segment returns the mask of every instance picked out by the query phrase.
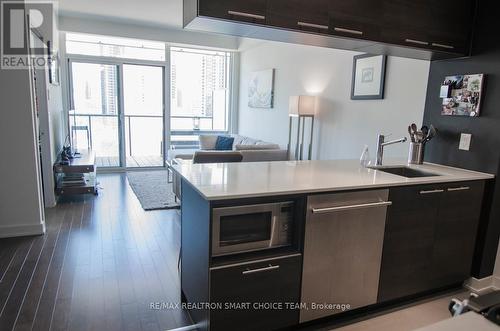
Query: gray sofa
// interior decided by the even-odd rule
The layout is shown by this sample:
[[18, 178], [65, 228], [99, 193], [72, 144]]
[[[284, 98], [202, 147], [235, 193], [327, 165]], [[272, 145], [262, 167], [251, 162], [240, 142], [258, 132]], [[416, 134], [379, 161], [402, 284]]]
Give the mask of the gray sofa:
[[[236, 134], [231, 135], [234, 139], [232, 151], [237, 151], [241, 153], [243, 157], [242, 162], [276, 161], [283, 161], [288, 160], [288, 154], [287, 150], [283, 149], [277, 144], [272, 143]], [[200, 150], [206, 153], [213, 151], [214, 154], [224, 153], [226, 151], [219, 151], [215, 150], [215, 146], [217, 139], [217, 135], [200, 135], [199, 139], [200, 143]]]
[[[288, 160], [288, 154], [286, 149], [283, 149], [277, 144], [272, 143], [240, 135], [233, 134], [234, 140], [232, 151], [239, 151], [243, 156], [242, 162], [276, 161], [281, 161]], [[226, 153], [229, 151], [219, 151], [215, 150], [217, 135], [199, 135], [200, 151], [216, 154], [222, 153]], [[168, 159], [171, 160], [175, 159], [192, 160], [195, 153], [199, 150], [191, 149], [173, 149], [168, 151]]]
[[[242, 154], [241, 162], [277, 161], [284, 161], [288, 160], [288, 153], [286, 149], [281, 149], [279, 145], [239, 135], [231, 135], [234, 139], [232, 150], [223, 151], [215, 149], [217, 139], [217, 135], [200, 135], [199, 139], [200, 143], [200, 150], [187, 151], [185, 150], [170, 150], [169, 157], [173, 165], [185, 162], [196, 162], [197, 159], [204, 159], [203, 164], [210, 160], [215, 163], [220, 162], [228, 162], [226, 156], [237, 154]], [[168, 168], [172, 173], [173, 191], [177, 198], [181, 199], [181, 179], [179, 174], [173, 169]], [[233, 159], [229, 162], [235, 162]]]

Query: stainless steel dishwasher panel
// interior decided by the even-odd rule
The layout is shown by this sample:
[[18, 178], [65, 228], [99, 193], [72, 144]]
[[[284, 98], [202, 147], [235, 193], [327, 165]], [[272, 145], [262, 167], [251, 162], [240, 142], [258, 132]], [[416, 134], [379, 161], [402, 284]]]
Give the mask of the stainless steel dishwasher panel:
[[355, 192], [313, 195], [308, 197], [305, 233], [302, 290], [302, 302], [307, 303], [308, 309], [302, 309], [300, 315], [300, 323], [338, 313], [348, 305], [352, 309], [376, 303], [377, 299], [387, 206], [391, 204], [388, 200], [389, 189]]

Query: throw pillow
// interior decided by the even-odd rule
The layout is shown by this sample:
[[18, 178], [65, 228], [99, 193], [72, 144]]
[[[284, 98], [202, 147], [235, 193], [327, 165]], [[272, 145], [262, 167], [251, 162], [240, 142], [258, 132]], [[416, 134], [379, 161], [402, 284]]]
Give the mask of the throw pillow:
[[200, 145], [200, 149], [205, 150], [214, 150], [218, 136], [216, 135], [200, 135], [199, 138]]
[[233, 145], [234, 139], [233, 137], [222, 136], [218, 136], [216, 142], [215, 146], [215, 150], [231, 150], [233, 149]]

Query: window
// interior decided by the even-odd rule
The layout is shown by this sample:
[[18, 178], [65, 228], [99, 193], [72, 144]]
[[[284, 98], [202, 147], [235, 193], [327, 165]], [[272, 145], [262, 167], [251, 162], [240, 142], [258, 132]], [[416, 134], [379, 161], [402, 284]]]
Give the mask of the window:
[[74, 33], [66, 33], [66, 52], [69, 54], [76, 54], [92, 56], [125, 58], [154, 61], [165, 61], [165, 44], [161, 42], [157, 42], [124, 38], [105, 36], [90, 35]]
[[230, 52], [211, 51], [185, 48], [171, 47], [171, 131], [213, 131], [224, 132], [229, 130], [229, 84]]
[[[169, 149], [198, 148], [198, 135], [205, 133], [222, 133], [230, 131], [230, 83], [232, 56], [231, 52], [169, 46], [165, 43], [107, 36], [66, 33], [66, 53], [69, 61], [71, 109], [69, 113], [72, 137], [72, 143], [82, 149], [91, 148], [95, 152], [99, 167], [136, 167], [163, 166]], [[170, 78], [170, 90], [166, 90], [164, 82]], [[170, 112], [165, 112], [165, 102], [170, 103]], [[166, 59], [170, 53], [170, 64]]]

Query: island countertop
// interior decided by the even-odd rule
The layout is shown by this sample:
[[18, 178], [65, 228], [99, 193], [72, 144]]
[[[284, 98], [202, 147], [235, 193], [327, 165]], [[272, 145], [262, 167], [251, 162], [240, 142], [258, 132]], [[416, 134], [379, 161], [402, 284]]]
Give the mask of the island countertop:
[[[433, 184], [453, 182], [492, 179], [495, 175], [428, 163], [421, 165], [409, 165], [409, 167], [438, 175], [429, 177], [409, 178], [391, 174], [375, 169], [362, 167], [358, 160], [315, 160], [313, 161], [285, 161], [201, 164], [184, 163], [174, 166], [174, 170], [186, 180], [207, 200], [214, 200], [307, 193], [328, 192], [358, 189], [366, 189], [425, 184]], [[405, 162], [400, 160], [386, 160], [384, 166], [406, 166]]]

